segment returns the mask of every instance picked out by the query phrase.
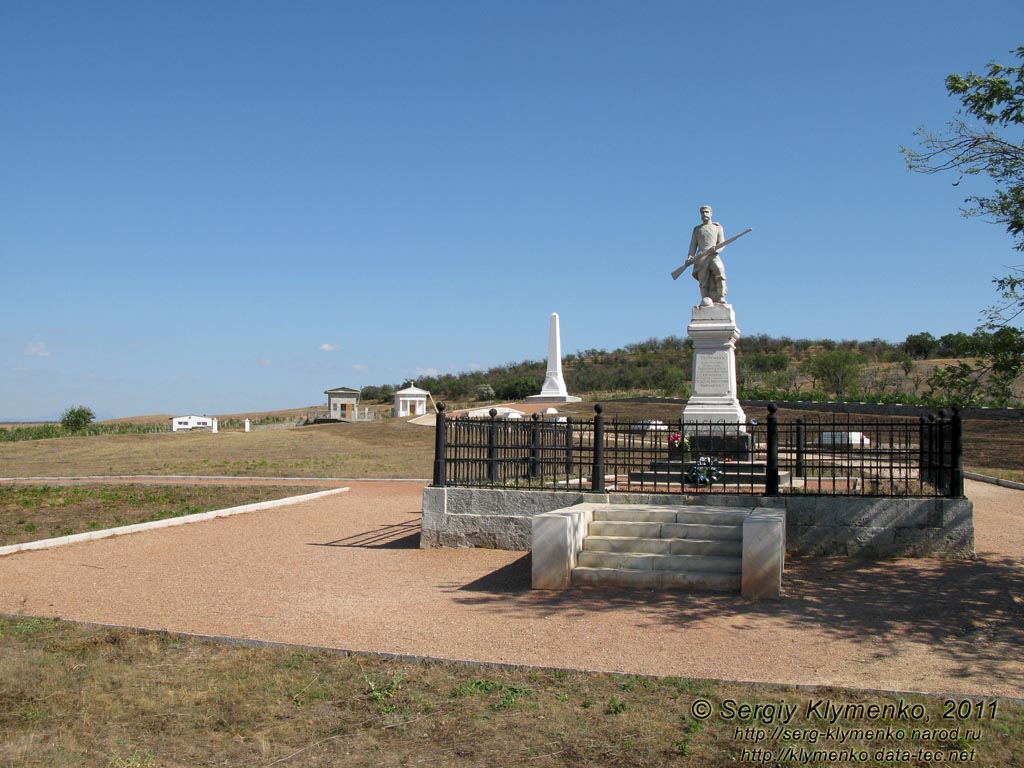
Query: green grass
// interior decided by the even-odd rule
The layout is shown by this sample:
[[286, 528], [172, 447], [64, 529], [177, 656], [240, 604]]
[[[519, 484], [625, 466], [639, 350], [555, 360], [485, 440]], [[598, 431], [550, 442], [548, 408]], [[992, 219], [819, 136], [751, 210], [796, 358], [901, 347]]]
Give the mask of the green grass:
[[964, 468], [968, 471], [1013, 482], [1024, 482], [1024, 471], [986, 467], [969, 466]]
[[0, 546], [176, 517], [251, 503], [299, 495], [323, 488], [283, 486], [173, 486], [129, 484], [123, 485], [61, 486], [51, 485], [0, 485]]
[[[0, 766], [108, 768], [112, 766], [396, 766], [400, 765], [521, 766], [730, 766], [755, 764], [744, 749], [840, 749], [975, 750], [974, 766], [1020, 766], [1024, 747], [1024, 707], [1011, 702], [982, 702], [982, 716], [959, 720], [943, 720], [944, 698], [858, 692], [839, 689], [804, 691], [778, 686], [748, 686], [672, 677], [646, 677], [395, 660], [286, 647], [250, 647], [169, 635], [81, 625], [45, 619], [0, 617]], [[895, 717], [840, 717], [832, 724], [811, 717], [807, 705], [817, 698], [839, 703], [918, 706], [932, 721], [918, 724]], [[829, 728], [905, 728], [903, 738], [859, 738], [843, 744], [825, 731]], [[957, 765], [949, 760], [811, 760], [804, 765]], [[797, 707], [786, 733], [755, 743], [749, 729], [781, 726], [780, 705]], [[925, 737], [909, 731], [917, 726], [959, 728], [959, 733]]]

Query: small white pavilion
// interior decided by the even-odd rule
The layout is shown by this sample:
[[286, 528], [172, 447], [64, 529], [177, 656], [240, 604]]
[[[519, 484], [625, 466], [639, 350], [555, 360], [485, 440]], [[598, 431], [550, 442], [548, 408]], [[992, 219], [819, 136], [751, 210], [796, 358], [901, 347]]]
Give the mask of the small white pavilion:
[[430, 392], [413, 386], [395, 392], [394, 411], [394, 416], [401, 417], [421, 416], [427, 413], [427, 401], [430, 396]]

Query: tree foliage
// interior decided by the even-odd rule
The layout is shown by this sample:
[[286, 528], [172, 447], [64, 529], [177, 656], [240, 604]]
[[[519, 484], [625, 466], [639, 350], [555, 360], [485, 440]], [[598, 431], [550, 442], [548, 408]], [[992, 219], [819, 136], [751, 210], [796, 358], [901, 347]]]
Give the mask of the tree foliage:
[[75, 406], [67, 408], [62, 414], [60, 421], [63, 428], [68, 431], [75, 432], [81, 431], [87, 427], [95, 418], [94, 412], [89, 408], [85, 406]]
[[852, 392], [859, 381], [859, 377], [867, 361], [863, 354], [850, 350], [837, 349], [824, 351], [808, 359], [804, 364], [806, 372], [825, 386], [827, 390], [837, 396], [841, 396]]
[[955, 365], [937, 368], [929, 379], [929, 386], [941, 399], [964, 406], [990, 401], [998, 405], [1007, 405], [1014, 400], [1014, 384], [1024, 370], [1024, 329], [1019, 326], [1021, 316], [1024, 312], [1024, 271], [1015, 267], [1008, 276], [993, 281], [1000, 293], [1001, 301], [984, 312], [983, 323], [976, 332], [966, 339], [963, 349], [963, 353], [974, 358], [969, 361], [962, 361]]
[[965, 75], [951, 74], [945, 80], [947, 92], [960, 98], [963, 107], [957, 114], [970, 116], [981, 123], [971, 122], [959, 117], [950, 122], [945, 133], [935, 135], [922, 127], [917, 132], [922, 149], [901, 148], [909, 166], [914, 171], [930, 174], [953, 170], [962, 176], [987, 175], [996, 185], [992, 196], [970, 195], [965, 201], [970, 207], [964, 210], [965, 216], [982, 215], [1004, 225], [1015, 241], [1015, 248], [1024, 252], [1024, 142], [1020, 135], [1000, 135], [995, 128], [1017, 130], [1024, 125], [1024, 45], [1011, 52], [1023, 63], [1019, 66], [1007, 66], [990, 62], [986, 76], [969, 72]]
[[[965, 215], [981, 215], [1003, 225], [1015, 241], [1014, 248], [1024, 252], [1024, 135], [1024, 45], [1011, 52], [1022, 62], [1018, 66], [989, 63], [986, 74], [948, 75], [945, 82], [947, 92], [961, 99], [960, 113], [981, 122], [969, 123], [961, 116], [948, 124], [946, 134], [931, 134], [922, 128], [917, 132], [923, 148], [919, 151], [902, 148], [910, 169], [927, 174], [955, 170], [962, 176], [986, 174], [995, 185], [993, 196], [970, 196], [964, 201], [972, 207], [964, 210]], [[1004, 404], [1012, 400], [1014, 383], [1024, 368], [1024, 330], [1019, 325], [1024, 306], [1024, 271], [1014, 266], [1009, 275], [994, 280], [1002, 300], [984, 312], [982, 324], [966, 344], [963, 338], [950, 339], [950, 346], [957, 345], [960, 355], [974, 355], [974, 360], [936, 369], [928, 381], [934, 392], [948, 400], [967, 406], [985, 399]]]
[[932, 334], [927, 332], [908, 335], [902, 345], [904, 350], [914, 359], [926, 359], [932, 355], [938, 348], [939, 344]]

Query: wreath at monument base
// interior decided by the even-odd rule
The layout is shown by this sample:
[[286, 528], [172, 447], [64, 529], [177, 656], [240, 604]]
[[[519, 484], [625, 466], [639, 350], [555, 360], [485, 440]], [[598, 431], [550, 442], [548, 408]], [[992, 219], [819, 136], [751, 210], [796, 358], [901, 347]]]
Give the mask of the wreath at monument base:
[[691, 467], [686, 473], [686, 477], [689, 482], [696, 485], [706, 485], [718, 482], [723, 478], [723, 474], [719, 466], [718, 460], [712, 457], [705, 456], [698, 459], [696, 464]]

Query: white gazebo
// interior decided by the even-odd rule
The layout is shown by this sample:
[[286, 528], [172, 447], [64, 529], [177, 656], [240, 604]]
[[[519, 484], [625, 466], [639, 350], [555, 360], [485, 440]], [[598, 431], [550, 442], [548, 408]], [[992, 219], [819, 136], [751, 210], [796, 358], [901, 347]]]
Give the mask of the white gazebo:
[[394, 411], [394, 417], [407, 417], [423, 415], [427, 413], [427, 401], [430, 396], [430, 392], [413, 386], [395, 392]]

